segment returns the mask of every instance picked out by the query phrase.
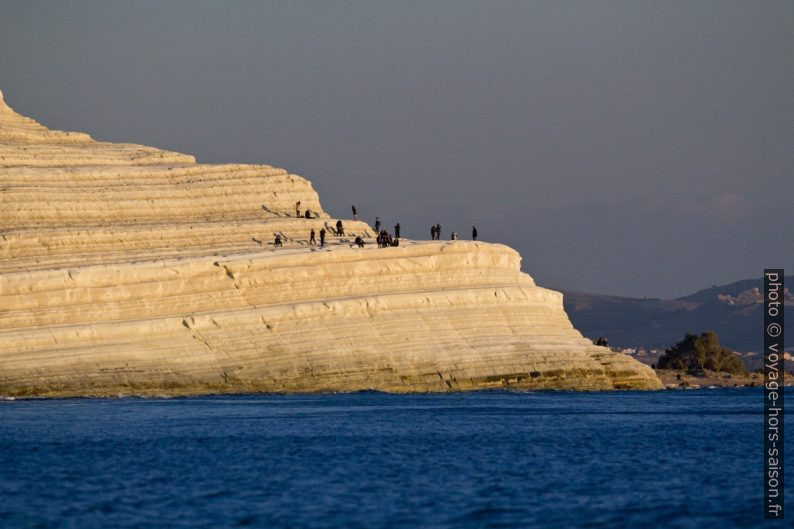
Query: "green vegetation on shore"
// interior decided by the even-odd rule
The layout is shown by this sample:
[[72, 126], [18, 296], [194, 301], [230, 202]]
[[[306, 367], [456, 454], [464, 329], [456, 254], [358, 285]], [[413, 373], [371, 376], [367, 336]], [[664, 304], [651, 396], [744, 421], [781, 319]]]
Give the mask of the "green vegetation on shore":
[[702, 371], [706, 370], [737, 374], [746, 374], [747, 370], [740, 358], [735, 352], [720, 345], [717, 335], [714, 331], [707, 331], [699, 335], [687, 333], [683, 339], [672, 347], [667, 349], [664, 354], [659, 360], [657, 367], [663, 369], [683, 370], [689, 372]]

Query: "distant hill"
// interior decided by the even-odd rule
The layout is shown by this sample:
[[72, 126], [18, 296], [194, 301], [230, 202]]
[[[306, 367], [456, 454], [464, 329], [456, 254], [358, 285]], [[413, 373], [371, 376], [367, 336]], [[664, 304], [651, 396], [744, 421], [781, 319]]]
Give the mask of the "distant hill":
[[[589, 338], [607, 337], [611, 346], [627, 347], [666, 348], [678, 342], [687, 331], [698, 333], [708, 330], [716, 330], [722, 345], [738, 351], [759, 351], [763, 349], [763, 281], [759, 278], [739, 281], [726, 285], [704, 289], [687, 296], [671, 300], [635, 298], [583, 293], [563, 290], [565, 309], [575, 327]], [[785, 323], [788, 330], [785, 344], [788, 349], [794, 345], [794, 295], [790, 292], [794, 284], [794, 276], [786, 276], [786, 306]]]

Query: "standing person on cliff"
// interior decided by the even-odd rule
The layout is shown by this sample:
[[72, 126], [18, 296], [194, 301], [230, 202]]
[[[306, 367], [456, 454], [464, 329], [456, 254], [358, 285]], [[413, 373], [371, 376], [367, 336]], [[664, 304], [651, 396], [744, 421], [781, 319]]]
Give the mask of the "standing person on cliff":
[[400, 238], [400, 235], [401, 227], [399, 223], [397, 223], [394, 227], [395, 234], [395, 238]]
[[436, 236], [436, 230], [435, 225], [432, 225], [430, 230], [431, 234], [431, 240], [435, 240]]
[[343, 236], [345, 235], [342, 221], [338, 220], [336, 224], [337, 234], [339, 236]]
[[441, 240], [441, 236], [442, 228], [440, 224], [440, 223], [436, 225], [436, 240]]
[[475, 225], [472, 228], [472, 240], [476, 241], [478, 236], [478, 231]]
[[352, 212], [354, 222], [356, 219], [357, 221], [357, 210], [355, 205], [352, 206]]
[[310, 232], [310, 237], [309, 244], [314, 245], [316, 245], [315, 232], [316, 231], [312, 228]]
[[324, 247], [325, 243], [326, 232], [325, 228], [321, 228], [320, 233], [319, 231], [320, 237], [320, 246], [323, 247]]
[[375, 230], [376, 232], [380, 232], [381, 221], [380, 221], [379, 217], [376, 216], [375, 223]]

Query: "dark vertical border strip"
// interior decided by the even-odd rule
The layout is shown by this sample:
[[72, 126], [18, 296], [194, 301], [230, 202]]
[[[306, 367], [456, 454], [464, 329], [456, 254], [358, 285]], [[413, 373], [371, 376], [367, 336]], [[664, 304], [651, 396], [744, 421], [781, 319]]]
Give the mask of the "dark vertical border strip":
[[765, 474], [764, 519], [784, 519], [784, 376], [784, 299], [784, 269], [764, 269], [764, 442]]

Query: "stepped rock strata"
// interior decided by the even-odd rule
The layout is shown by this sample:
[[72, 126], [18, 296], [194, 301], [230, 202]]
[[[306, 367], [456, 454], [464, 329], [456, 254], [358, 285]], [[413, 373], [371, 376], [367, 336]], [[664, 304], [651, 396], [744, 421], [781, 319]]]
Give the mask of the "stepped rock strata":
[[[202, 165], [189, 156], [136, 145], [98, 142], [81, 133], [52, 131], [10, 109], [0, 98], [0, 396], [47, 396], [139, 394], [177, 394], [272, 391], [442, 391], [497, 387], [595, 389], [662, 387], [652, 370], [630, 358], [593, 345], [573, 328], [563, 310], [561, 293], [537, 287], [531, 277], [520, 271], [520, 255], [503, 245], [474, 242], [401, 241], [401, 246], [379, 250], [372, 242], [372, 230], [366, 223], [344, 220], [347, 237], [330, 236], [326, 248], [308, 245], [308, 230], [335, 225], [307, 180], [274, 167], [232, 164]], [[295, 201], [314, 212], [313, 218], [295, 218]], [[349, 247], [356, 234], [370, 240], [364, 249]], [[275, 249], [271, 243], [276, 232], [286, 238], [284, 248]]]

